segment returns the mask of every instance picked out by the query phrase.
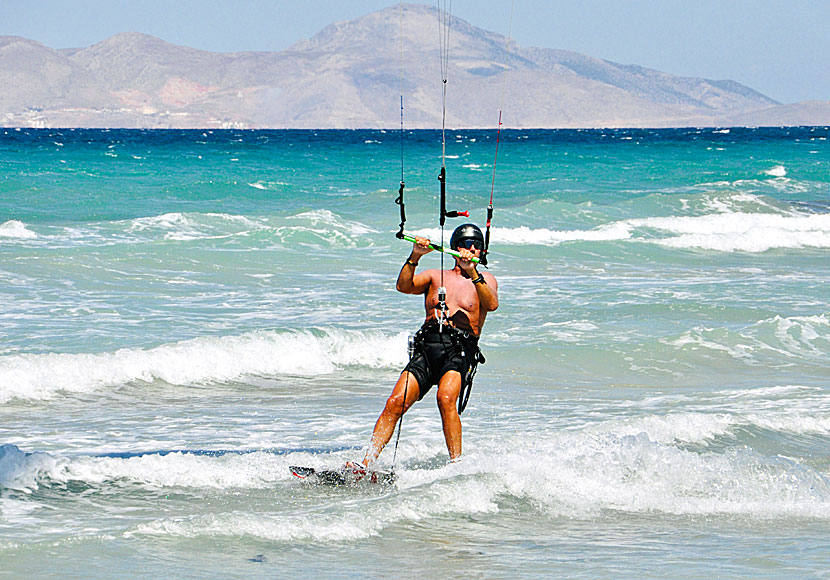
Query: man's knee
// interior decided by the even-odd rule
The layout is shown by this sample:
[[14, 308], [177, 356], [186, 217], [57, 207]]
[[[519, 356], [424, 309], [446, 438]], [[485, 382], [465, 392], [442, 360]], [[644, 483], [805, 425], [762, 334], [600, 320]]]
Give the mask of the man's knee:
[[455, 409], [457, 398], [457, 394], [453, 396], [452, 394], [448, 393], [443, 393], [439, 392], [437, 396], [437, 401], [439, 408], [442, 412]]
[[386, 402], [385, 408], [385, 412], [393, 415], [398, 416], [402, 414], [404, 410], [405, 401], [403, 393], [395, 393], [390, 395]]
[[419, 397], [419, 386], [417, 381], [411, 374], [408, 378], [404, 373], [396, 387], [387, 400], [385, 408], [386, 412], [399, 416], [404, 413], [408, 407], [406, 404], [407, 398], [410, 402], [410, 406]]
[[461, 383], [460, 378], [456, 372], [455, 376], [451, 375], [446, 375], [439, 386], [437, 393], [437, 401], [439, 408], [443, 411], [454, 409], [460, 392]]

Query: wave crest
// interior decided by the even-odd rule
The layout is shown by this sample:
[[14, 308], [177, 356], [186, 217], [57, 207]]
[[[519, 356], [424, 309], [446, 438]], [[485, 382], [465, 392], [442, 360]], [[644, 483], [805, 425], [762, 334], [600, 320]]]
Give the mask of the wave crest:
[[[554, 230], [543, 228], [532, 229], [525, 226], [514, 228], [492, 228], [492, 241], [494, 245], [524, 245], [529, 244], [553, 246], [566, 242], [601, 242], [623, 240], [631, 242], [656, 244], [673, 248], [711, 250], [723, 252], [738, 252], [759, 253], [774, 249], [830, 248], [830, 214], [786, 215], [770, 213], [718, 213], [698, 216], [676, 216], [627, 219], [602, 225], [592, 229]], [[435, 240], [440, 239], [440, 229], [423, 229], [414, 233]]]
[[0, 224], [0, 238], [25, 239], [34, 239], [38, 237], [36, 233], [29, 230], [26, 224], [17, 220], [10, 220]]
[[406, 332], [392, 335], [378, 331], [353, 331], [326, 329], [314, 331], [255, 331], [238, 336], [202, 337], [149, 349], [123, 349], [113, 352], [94, 354], [67, 354], [61, 353], [12, 355], [0, 358], [0, 403], [14, 399], [50, 399], [60, 392], [88, 392], [99, 388], [159, 380], [178, 385], [231, 381], [249, 375], [315, 375], [331, 373], [339, 368], [352, 365], [382, 368], [401, 365], [405, 360]]

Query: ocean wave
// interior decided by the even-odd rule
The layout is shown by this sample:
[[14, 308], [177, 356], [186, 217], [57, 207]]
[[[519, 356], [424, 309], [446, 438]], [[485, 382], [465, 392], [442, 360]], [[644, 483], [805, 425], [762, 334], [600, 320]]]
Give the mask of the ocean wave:
[[26, 493], [30, 493], [38, 487], [40, 481], [59, 471], [59, 460], [49, 454], [40, 452], [32, 453], [25, 453], [16, 446], [11, 444], [0, 445], [0, 489], [8, 489]]
[[[738, 252], [759, 253], [774, 249], [830, 248], [830, 214], [783, 215], [774, 213], [717, 213], [708, 215], [637, 218], [616, 221], [590, 229], [558, 230], [522, 226], [515, 228], [493, 228], [491, 242], [496, 248], [499, 244], [510, 245], [542, 245], [553, 246], [567, 242], [596, 242], [619, 241], [654, 244], [675, 248]], [[440, 240], [441, 232], [436, 227], [413, 232], [435, 241]]]
[[[173, 213], [133, 219], [125, 223], [126, 234], [139, 239], [185, 241], [204, 239], [243, 238], [250, 237], [256, 241], [303, 244], [356, 246], [360, 237], [374, 233], [373, 229], [359, 222], [348, 220], [328, 210], [313, 210], [293, 215], [251, 218], [247, 216], [217, 213]], [[106, 224], [102, 224], [103, 232], [113, 227]]]
[[169, 487], [209, 489], [262, 488], [273, 486], [274, 482], [289, 479], [288, 461], [285, 457], [266, 452], [208, 455], [184, 452], [138, 454], [130, 457], [101, 457], [87, 456], [65, 457], [42, 452], [25, 452], [15, 445], [7, 444], [0, 447], [0, 488], [30, 493], [44, 486], [58, 486], [71, 482], [79, 482], [89, 486], [100, 486], [115, 482], [127, 482], [154, 488]]
[[779, 407], [754, 401], [752, 404], [729, 402], [719, 403], [717, 412], [690, 411], [669, 413], [664, 415], [655, 414], [611, 420], [585, 426], [585, 432], [600, 436], [612, 435], [617, 437], [646, 435], [651, 441], [666, 445], [678, 443], [701, 445], [708, 445], [721, 437], [734, 438], [737, 429], [761, 429], [777, 435], [825, 435], [830, 434], [830, 409], [827, 405], [827, 401], [802, 405], [786, 401]]
[[373, 331], [353, 331], [326, 329], [317, 331], [256, 331], [236, 336], [198, 338], [148, 349], [124, 349], [113, 352], [94, 354], [23, 354], [0, 357], [0, 403], [13, 399], [32, 400], [52, 398], [61, 392], [85, 392], [137, 382], [165, 381], [170, 384], [183, 385], [230, 381], [253, 375], [269, 376], [286, 374], [311, 376], [330, 373], [340, 368], [353, 365], [381, 368], [397, 366], [405, 362], [406, 333], [394, 335]]
[[576, 517], [589, 516], [606, 510], [628, 513], [658, 512], [679, 515], [738, 515], [761, 519], [777, 519], [795, 517], [829, 519], [830, 515], [830, 483], [826, 475], [790, 459], [762, 455], [748, 448], [740, 447], [721, 452], [696, 452], [654, 440], [645, 433], [634, 435], [589, 435], [582, 433], [548, 441], [528, 451], [504, 453], [497, 459], [501, 469], [513, 476], [504, 480], [511, 495], [526, 498], [558, 516]]
[[737, 360], [742, 360], [749, 364], [762, 365], [773, 363], [782, 364], [789, 364], [793, 359], [816, 363], [821, 363], [830, 353], [830, 317], [826, 314], [812, 316], [774, 317], [760, 321], [740, 331], [721, 328], [697, 327], [685, 332], [676, 339], [662, 341], [678, 349], [707, 352], [714, 356], [725, 355]]
[[[278, 454], [261, 451], [212, 455], [181, 452], [153, 453], [128, 457], [58, 456], [42, 453], [26, 453], [11, 444], [0, 448], [0, 486], [27, 493], [42, 487], [64, 490], [69, 483], [100, 489], [129, 485], [153, 495], [175, 488], [182, 494], [193, 493], [201, 497], [204, 489], [236, 494], [243, 490], [273, 490], [275, 511], [200, 513], [158, 519], [132, 527], [125, 535], [196, 537], [252, 537], [276, 541], [351, 542], [377, 535], [390, 526], [437, 517], [465, 517], [514, 509], [556, 517], [593, 518], [602, 513], [647, 514], [659, 513], [686, 516], [739, 516], [762, 521], [802, 518], [830, 520], [830, 476], [813, 465], [776, 454], [765, 454], [743, 445], [707, 450], [688, 448], [689, 439], [719, 437], [727, 425], [739, 425], [752, 414], [741, 419], [724, 414], [713, 415], [678, 413], [663, 417], [650, 416], [554, 431], [538, 431], [530, 441], [525, 434], [469, 433], [469, 450], [460, 463], [434, 466], [444, 448], [440, 437], [427, 437], [403, 448], [396, 487], [371, 497], [356, 516], [353, 507], [354, 492], [328, 502], [326, 509], [284, 513], [283, 495], [293, 496], [298, 483], [289, 475], [288, 464], [337, 465], [348, 455], [344, 452], [320, 454], [301, 452]], [[682, 425], [691, 418], [695, 427]]]
[[278, 244], [287, 244], [320, 247], [354, 247], [367, 244], [367, 236], [378, 232], [365, 224], [344, 218], [328, 210], [313, 210], [292, 215], [250, 216], [221, 213], [175, 212], [123, 220], [85, 223], [83, 227], [43, 226], [39, 234], [30, 231], [25, 224], [13, 220], [0, 225], [0, 236], [39, 246], [46, 244], [52, 247], [92, 247], [125, 244], [131, 245], [162, 240], [169, 242], [184, 242], [221, 240], [223, 244], [268, 247]]
[[267, 228], [263, 223], [244, 216], [218, 213], [181, 213], [176, 212], [153, 216], [137, 218], [125, 222], [127, 234], [150, 234], [154, 238], [159, 235], [168, 240], [184, 241], [207, 238], [228, 237], [234, 235], [245, 234], [253, 230], [258, 230]]
[[[389, 526], [436, 517], [465, 517], [508, 510], [518, 504], [524, 512], [535, 512], [556, 517], [593, 518], [602, 513], [652, 514], [659, 513], [686, 516], [740, 516], [763, 521], [795, 518], [830, 519], [830, 482], [827, 475], [805, 464], [779, 456], [764, 455], [744, 446], [718, 451], [695, 451], [655, 440], [645, 433], [631, 434], [600, 433], [584, 431], [538, 435], [529, 443], [525, 435], [496, 437], [476, 441], [475, 450], [467, 453], [462, 463], [419, 468], [408, 450], [395, 490], [366, 503], [357, 518], [348, 503], [332, 502], [325, 511], [298, 514], [234, 512], [159, 519], [136, 527], [126, 534], [189, 537], [253, 537], [274, 541], [351, 542], [378, 535]], [[284, 460], [273, 460], [259, 480], [252, 463], [261, 460], [253, 454], [240, 457], [242, 473], [252, 473], [251, 485], [258, 486], [271, 477], [289, 487], [278, 467]], [[166, 456], [159, 466], [143, 465], [132, 479], [159, 481], [161, 476], [150, 476], [151, 470], [186, 472], [182, 457]], [[196, 470], [207, 472], [210, 466], [222, 472], [231, 467], [214, 458]], [[420, 446], [421, 459], [437, 455], [441, 444]], [[215, 476], [206, 483], [212, 486], [220, 479]], [[189, 474], [188, 481], [193, 484], [198, 476]]]
[[[776, 166], [761, 172], [768, 177], [755, 179], [740, 179], [732, 181], [722, 181], [701, 183], [697, 187], [714, 193], [715, 197], [722, 197], [724, 193], [734, 195], [760, 195], [769, 194], [773, 195], [788, 194], [802, 194], [817, 186], [816, 183], [786, 177], [787, 170], [782, 166]], [[776, 175], [783, 172], [785, 175]]]
[[752, 331], [768, 344], [782, 347], [787, 353], [804, 357], [820, 358], [825, 357], [830, 353], [830, 317], [826, 313], [821, 315], [785, 317], [779, 316], [758, 322]]
[[499, 485], [495, 482], [469, 479], [464, 481], [434, 483], [410, 497], [398, 495], [370, 505], [359, 511], [350, 509], [327, 513], [279, 514], [253, 514], [236, 512], [193, 516], [189, 518], [165, 518], [139, 526], [125, 535], [152, 535], [188, 537], [233, 537], [246, 536], [279, 542], [313, 541], [322, 543], [355, 541], [378, 535], [386, 528], [394, 524], [451, 515], [456, 517], [498, 512]]
[[[27, 453], [12, 444], [0, 447], [0, 489], [9, 489], [29, 494], [43, 488], [65, 491], [67, 484], [81, 485], [84, 489], [132, 486], [150, 493], [175, 488], [184, 493], [196, 490], [200, 494], [205, 490], [233, 491], [258, 489], [290, 492], [295, 485], [302, 485], [291, 476], [288, 468], [291, 464], [322, 461], [343, 463], [344, 457], [322, 456], [301, 452], [278, 454], [262, 451], [213, 455], [182, 452], [150, 453], [125, 458], [84, 456], [64, 457], [43, 453]], [[385, 528], [398, 522], [454, 514], [492, 513], [498, 510], [493, 482], [472, 479], [462, 482], [452, 481], [453, 471], [431, 470], [426, 473], [435, 475], [429, 486], [413, 497], [391, 496], [380, 504], [367, 506], [368, 511], [359, 517], [353, 511], [314, 514], [222, 513], [160, 519], [139, 525], [125, 535], [170, 535], [188, 537], [215, 536], [250, 536], [277, 541], [311, 540], [325, 542], [358, 540], [377, 534]], [[403, 487], [419, 485], [424, 473], [418, 469]]]
[[[629, 239], [632, 235], [632, 227], [625, 222], [614, 222], [589, 230], [556, 230], [544, 228], [537, 228], [533, 229], [525, 226], [520, 226], [516, 228], [491, 228], [491, 244], [520, 245], [557, 245], [564, 242], [583, 241], [609, 241]], [[413, 231], [413, 235], [425, 237], [434, 242], [441, 240], [441, 230], [437, 228], [427, 228]], [[449, 236], [445, 231], [445, 243], [449, 245]]]
[[339, 234], [343, 233], [357, 236], [376, 232], [372, 228], [359, 222], [347, 220], [336, 214], [328, 210], [313, 210], [305, 212], [286, 218], [288, 221], [303, 223], [317, 233], [324, 234]]
[[723, 435], [728, 434], [737, 422], [731, 413], [678, 412], [665, 415], [652, 415], [609, 421], [587, 427], [588, 432], [600, 434], [612, 434], [617, 437], [647, 435], [650, 440], [664, 444], [670, 444], [675, 442], [692, 443], [703, 443]]
[[[521, 225], [517, 227], [493, 227], [492, 232], [492, 247], [518, 245], [556, 246], [565, 243], [592, 243], [615, 242], [654, 244], [670, 248], [732, 252], [760, 253], [775, 249], [830, 248], [830, 213], [804, 213], [768, 204], [756, 196], [739, 194], [725, 198], [715, 197], [709, 199], [708, 213], [697, 215], [658, 216], [617, 220], [587, 228], [561, 229]], [[83, 229], [50, 226], [49, 233], [42, 236], [28, 230], [24, 223], [11, 221], [0, 225], [0, 236], [32, 243], [66, 244], [70, 246], [128, 244], [159, 240], [178, 242], [205, 240], [229, 240], [225, 243], [252, 247], [282, 244], [300, 247], [336, 247], [349, 248], [372, 245], [378, 231], [363, 223], [346, 219], [328, 210], [315, 210], [287, 216], [250, 218], [245, 216], [216, 213], [171, 213], [128, 220], [85, 225]], [[438, 242], [441, 238], [440, 228], [424, 228], [411, 232]], [[448, 245], [449, 231], [444, 231], [444, 242]], [[595, 214], [590, 221], [601, 219]]]
[[28, 229], [28, 226], [23, 222], [16, 220], [10, 220], [0, 224], [0, 238], [25, 239], [34, 239], [38, 237], [36, 233]]
[[[714, 213], [719, 214], [736, 214], [777, 213], [788, 214], [789, 207], [772, 198], [743, 191], [730, 192], [726, 194], [720, 191], [712, 191], [708, 190], [695, 198], [687, 200], [688, 207], [703, 215]], [[770, 182], [756, 182], [759, 185]]]
[[820, 248], [830, 247], [830, 215], [813, 215], [790, 216], [761, 213], [723, 213], [711, 215], [637, 219], [626, 221], [630, 226], [636, 228], [646, 228], [674, 235], [670, 237], [647, 239], [641, 240], [677, 248], [713, 250], [725, 252], [742, 252], [757, 253], [775, 249]]
[[[740, 188], [723, 192], [726, 185], [736, 185], [725, 182], [695, 186], [689, 191], [678, 191], [671, 195], [659, 193], [633, 199], [621, 204], [626, 214], [644, 216], [607, 221], [620, 207], [604, 209], [589, 203], [577, 206], [547, 199], [530, 212], [533, 221], [550, 220], [551, 213], [559, 222], [567, 217], [576, 227], [559, 229], [521, 225], [517, 227], [493, 227], [491, 234], [492, 245], [531, 245], [552, 246], [574, 242], [617, 242], [654, 244], [673, 248], [758, 253], [774, 249], [830, 248], [830, 214], [823, 212], [806, 212], [793, 205]], [[426, 228], [413, 232], [436, 241], [441, 239], [441, 229]], [[782, 177], [758, 182], [759, 185], [788, 180]], [[445, 230], [445, 243], [449, 235]]]

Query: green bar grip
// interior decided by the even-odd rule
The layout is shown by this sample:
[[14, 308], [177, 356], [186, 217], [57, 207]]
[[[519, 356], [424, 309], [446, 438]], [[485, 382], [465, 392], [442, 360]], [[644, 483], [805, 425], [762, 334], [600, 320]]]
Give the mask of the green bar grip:
[[[450, 248], [444, 248], [443, 246], [432, 243], [430, 243], [430, 247], [434, 250], [456, 257], [460, 258], [460, 254], [456, 251]], [[408, 235], [403, 235], [402, 239], [412, 243], [416, 243], [416, 238], [412, 236]], [[470, 261], [477, 264], [480, 262], [480, 258], [473, 257]]]

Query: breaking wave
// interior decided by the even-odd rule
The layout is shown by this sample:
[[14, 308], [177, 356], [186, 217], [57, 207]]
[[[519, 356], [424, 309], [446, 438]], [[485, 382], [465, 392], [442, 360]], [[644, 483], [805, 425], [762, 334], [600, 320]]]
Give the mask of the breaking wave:
[[[574, 206], [548, 200], [538, 203], [528, 213], [531, 224], [514, 227], [492, 227], [491, 238], [493, 245], [532, 245], [551, 246], [575, 242], [615, 242], [656, 244], [664, 247], [730, 252], [760, 253], [775, 249], [830, 248], [830, 214], [825, 211], [803, 211], [813, 206], [802, 202], [789, 204], [768, 196], [739, 191], [723, 191], [730, 183], [697, 185], [704, 191], [682, 191], [671, 194], [654, 194], [624, 202], [625, 213], [643, 216], [609, 221], [619, 207], [607, 209], [590, 203]], [[441, 239], [441, 229], [425, 228], [414, 233], [436, 240]], [[552, 220], [560, 224], [571, 223], [578, 227], [537, 227]], [[782, 177], [770, 181], [788, 181]], [[769, 171], [780, 172], [779, 167]]]
[[34, 239], [38, 237], [36, 233], [29, 230], [26, 224], [17, 220], [10, 220], [0, 224], [0, 238], [25, 239]]
[[740, 331], [721, 328], [696, 327], [671, 340], [665, 340], [666, 344], [682, 349], [708, 353], [712, 356], [724, 356], [753, 365], [787, 365], [796, 360], [822, 365], [830, 352], [830, 319], [826, 313], [821, 315], [785, 317], [777, 316], [760, 321]]
[[86, 392], [101, 388], [159, 380], [178, 385], [231, 381], [249, 375], [269, 376], [286, 374], [311, 376], [330, 373], [339, 368], [352, 365], [382, 368], [400, 365], [405, 361], [406, 334], [393, 335], [374, 331], [354, 331], [328, 329], [315, 331], [256, 331], [236, 336], [204, 337], [163, 345], [149, 349], [122, 349], [117, 351], [93, 354], [23, 354], [0, 357], [0, 403], [15, 399], [50, 399], [60, 392]]
[[[757, 253], [775, 249], [830, 248], [830, 214], [784, 215], [765, 213], [720, 213], [700, 216], [683, 216], [640, 218], [617, 221], [587, 230], [558, 230], [543, 228], [532, 229], [524, 226], [513, 228], [492, 228], [492, 244], [519, 245], [556, 245], [567, 242], [598, 242], [622, 240], [656, 244], [677, 248], [711, 250], [725, 252], [742, 252]], [[440, 229], [423, 229], [414, 233], [435, 240], [440, 239]]]
[[14, 220], [0, 224], [0, 238], [8, 238], [41, 245], [45, 243], [54, 246], [108, 246], [118, 244], [131, 244], [160, 241], [181, 242], [224, 240], [228, 243], [244, 243], [263, 246], [289, 243], [324, 247], [337, 246], [354, 247], [365, 242], [364, 237], [376, 231], [362, 223], [346, 219], [324, 208], [285, 216], [249, 216], [220, 213], [174, 212], [126, 220], [93, 222], [73, 227], [53, 225], [42, 226], [41, 234], [30, 231], [24, 223]]
[[359, 514], [351, 506], [354, 494], [345, 494], [345, 501], [330, 500], [325, 509], [299, 510], [289, 501], [298, 483], [289, 476], [288, 464], [338, 465], [355, 451], [315, 454], [304, 452], [275, 453], [264, 451], [218, 454], [178, 452], [145, 454], [126, 457], [66, 456], [25, 452], [13, 445], [0, 446], [0, 486], [28, 494], [42, 487], [61, 489], [69, 482], [79, 482], [85, 487], [133, 486], [153, 494], [175, 489], [201, 497], [205, 490], [273, 490], [273, 509], [254, 513], [243, 510], [160, 518], [131, 527], [124, 535], [195, 537], [253, 537], [274, 541], [348, 542], [374, 536], [393, 525], [444, 516], [461, 517], [516, 509], [548, 517], [591, 518], [603, 513], [737, 516], [760, 520], [814, 519], [830, 520], [830, 477], [818, 467], [779, 455], [767, 455], [739, 443], [725, 448], [688, 448], [688, 444], [733, 435], [740, 426], [772, 427], [777, 419], [760, 414], [682, 413], [607, 421], [555, 432], [539, 432], [530, 442], [524, 434], [469, 433], [474, 443], [462, 462], [435, 467], [433, 458], [442, 454], [443, 441], [431, 436], [403, 449], [396, 487], [381, 495], [365, 496]]

